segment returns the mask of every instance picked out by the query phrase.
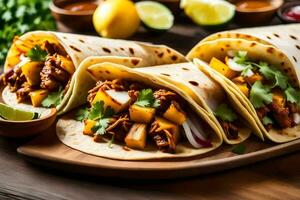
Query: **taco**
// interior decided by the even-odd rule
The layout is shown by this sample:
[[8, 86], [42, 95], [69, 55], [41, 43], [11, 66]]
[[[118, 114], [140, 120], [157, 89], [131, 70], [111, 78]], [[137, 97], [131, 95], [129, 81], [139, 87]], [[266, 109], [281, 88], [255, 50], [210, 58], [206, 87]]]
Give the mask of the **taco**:
[[86, 100], [86, 107], [78, 111], [67, 114], [57, 121], [56, 132], [59, 139], [65, 144], [77, 150], [94, 155], [115, 159], [128, 160], [137, 160], [170, 158], [187, 157], [199, 155], [214, 150], [222, 144], [222, 136], [219, 129], [211, 118], [209, 113], [190, 97], [188, 93], [174, 85], [154, 75], [126, 67], [122, 65], [108, 62], [96, 64], [85, 68], [91, 79], [96, 81], [94, 85], [89, 91]]
[[105, 39], [97, 37], [63, 33], [40, 31], [30, 32], [14, 40], [13, 44], [8, 53], [5, 65], [5, 73], [2, 77], [3, 83], [8, 86], [4, 90], [2, 95], [5, 102], [12, 106], [34, 111], [38, 112], [50, 107], [56, 107], [60, 113], [67, 111], [66, 105], [72, 93], [74, 84], [79, 77], [77, 77], [76, 70], [86, 57], [93, 56], [100, 56], [104, 60], [120, 62], [125, 65], [131, 67], [137, 67], [185, 61], [184, 57], [176, 51], [161, 45], [154, 45], [130, 41]]
[[[249, 114], [249, 119], [254, 119], [261, 132], [256, 132], [259, 136], [263, 136], [277, 143], [287, 142], [296, 139], [300, 137], [300, 112], [299, 108], [300, 102], [300, 94], [297, 64], [299, 56], [297, 53], [297, 43], [294, 38], [293, 31], [300, 27], [293, 25], [284, 27], [282, 26], [263, 29], [238, 30], [209, 37], [197, 45], [186, 57], [191, 60], [198, 58], [202, 60], [195, 60], [199, 67], [222, 85], [231, 95], [234, 100], [237, 104], [242, 104], [241, 108], [246, 108]], [[285, 39], [290, 38], [289, 42], [283, 41]], [[275, 40], [267, 39], [272, 37]], [[276, 29], [280, 27], [280, 32]]]
[[[253, 127], [248, 125], [247, 119], [248, 115], [246, 109], [241, 109], [232, 101], [231, 95], [227, 95], [221, 86], [216, 82], [204, 73], [198, 70], [198, 69], [193, 63], [181, 63], [179, 64], [174, 64], [134, 69], [137, 71], [154, 75], [174, 85], [187, 93], [191, 97], [204, 109], [208, 112], [210, 117], [215, 123], [222, 135], [224, 141], [229, 144], [237, 144], [246, 140], [251, 134]], [[255, 124], [254, 119], [251, 123]]]

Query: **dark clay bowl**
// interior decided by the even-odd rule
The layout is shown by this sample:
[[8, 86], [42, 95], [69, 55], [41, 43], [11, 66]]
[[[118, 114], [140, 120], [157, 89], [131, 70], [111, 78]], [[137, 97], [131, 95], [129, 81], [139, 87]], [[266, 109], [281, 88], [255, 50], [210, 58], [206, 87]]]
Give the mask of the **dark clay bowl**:
[[292, 7], [296, 6], [300, 6], [300, 1], [295, 1], [293, 2], [288, 2], [283, 5], [278, 11], [277, 13], [281, 20], [286, 23], [296, 23], [298, 22], [299, 24], [299, 21], [292, 20], [285, 17], [283, 14], [286, 10]]
[[70, 3], [79, 2], [93, 2], [97, 4], [98, 4], [102, 1], [98, 0], [82, 0], [78, 1], [74, 0], [54, 0], [50, 3], [49, 7], [51, 11], [53, 16], [56, 20], [57, 22], [61, 24], [65, 27], [72, 30], [79, 31], [88, 31], [93, 30], [93, 21], [92, 23], [93, 14], [95, 10], [81, 11], [73, 11], [64, 9], [64, 7]]

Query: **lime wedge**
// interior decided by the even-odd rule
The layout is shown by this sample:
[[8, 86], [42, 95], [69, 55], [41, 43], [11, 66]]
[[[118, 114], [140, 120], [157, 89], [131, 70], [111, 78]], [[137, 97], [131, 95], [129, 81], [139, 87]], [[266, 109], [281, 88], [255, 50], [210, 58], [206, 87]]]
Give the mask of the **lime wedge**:
[[235, 6], [224, 0], [182, 0], [181, 2], [181, 6], [184, 10], [186, 15], [190, 17], [194, 22], [200, 25], [207, 26], [215, 26], [224, 24], [228, 22], [234, 17], [235, 11]]
[[167, 7], [160, 3], [152, 1], [141, 1], [143, 2], [138, 2], [135, 4], [140, 18], [144, 25], [148, 28], [156, 30], [169, 30], [173, 25], [174, 21], [174, 17], [171, 12]]
[[39, 115], [38, 114], [38, 113], [33, 112], [29, 112], [21, 110], [18, 110], [11, 107], [5, 104], [1, 103], [0, 104], [0, 117], [7, 120], [18, 121], [26, 121], [30, 120], [37, 119]]

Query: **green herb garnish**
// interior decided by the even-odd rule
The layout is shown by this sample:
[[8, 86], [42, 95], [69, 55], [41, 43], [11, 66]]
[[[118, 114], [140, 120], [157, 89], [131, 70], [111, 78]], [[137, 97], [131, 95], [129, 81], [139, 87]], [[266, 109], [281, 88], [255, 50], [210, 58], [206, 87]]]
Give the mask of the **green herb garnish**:
[[54, 106], [54, 107], [58, 106], [61, 102], [63, 98], [64, 93], [64, 89], [63, 91], [61, 87], [58, 92], [53, 92], [48, 95], [42, 102], [42, 106], [45, 107], [49, 108], [50, 107]]
[[92, 130], [95, 134], [96, 135], [104, 135], [106, 133], [106, 129], [108, 126], [110, 119], [108, 118], [102, 118], [104, 119], [99, 119], [96, 124], [92, 129]]
[[287, 101], [289, 101], [289, 102], [298, 104], [299, 107], [300, 105], [300, 93], [299, 89], [298, 91], [294, 88], [292, 86], [288, 86], [288, 88], [284, 91]]
[[114, 115], [114, 110], [109, 106], [105, 109], [103, 101], [98, 101], [92, 106], [89, 113], [88, 118], [92, 120], [96, 120], [106, 118], [108, 118]]
[[50, 0], [0, 0], [0, 54], [0, 66], [4, 63], [7, 52], [12, 43], [14, 36], [21, 35], [29, 31], [36, 30], [55, 30], [56, 28], [55, 22], [51, 14], [49, 7]]
[[237, 115], [235, 113], [232, 109], [228, 107], [228, 105], [224, 103], [224, 104], [219, 105], [214, 113], [215, 115], [216, 116], [220, 118], [224, 121], [231, 122], [235, 121], [237, 119]]
[[245, 64], [245, 63], [247, 60], [247, 51], [238, 51], [234, 57], [233, 59], [234, 61], [235, 62], [239, 64]]
[[250, 100], [254, 107], [257, 108], [263, 107], [266, 104], [268, 104], [272, 102], [273, 101], [272, 96], [273, 98], [273, 94], [271, 92], [271, 87], [267, 86], [268, 85], [263, 85], [261, 81], [256, 81], [252, 87], [250, 93]]
[[41, 47], [37, 45], [34, 45], [36, 46], [32, 48], [32, 49], [28, 51], [26, 56], [30, 58], [32, 62], [33, 61], [45, 61], [48, 54], [47, 51], [41, 49]]
[[139, 92], [137, 100], [134, 104], [142, 107], [152, 107], [156, 108], [160, 106], [160, 102], [154, 98], [153, 92], [152, 89], [144, 89]]
[[249, 64], [242, 70], [241, 75], [247, 77], [249, 73], [250, 72], [251, 72], [253, 68], [252, 65]]
[[232, 150], [232, 152], [240, 155], [245, 153], [246, 149], [246, 146], [243, 144], [237, 144], [239, 145], [235, 145]]
[[86, 106], [86, 108], [80, 109], [76, 114], [76, 120], [79, 121], [83, 121], [88, 118], [89, 114], [89, 110]]
[[273, 124], [274, 123], [272, 119], [266, 116], [262, 119], [263, 124], [266, 125]]

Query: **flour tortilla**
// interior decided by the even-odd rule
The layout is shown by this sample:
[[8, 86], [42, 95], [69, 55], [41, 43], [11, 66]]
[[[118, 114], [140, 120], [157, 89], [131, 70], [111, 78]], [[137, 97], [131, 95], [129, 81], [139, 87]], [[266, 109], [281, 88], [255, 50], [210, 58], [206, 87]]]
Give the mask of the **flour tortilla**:
[[[246, 51], [248, 52], [247, 56], [253, 60], [258, 60], [267, 62], [276, 67], [289, 77], [290, 81], [295, 87], [299, 87], [299, 72], [300, 50], [300, 43], [299, 36], [295, 33], [299, 33], [300, 29], [300, 25], [284, 25], [282, 26], [265, 27], [249, 29], [243, 29], [218, 33], [208, 37], [201, 41], [188, 53], [187, 58], [190, 60], [197, 58], [207, 63], [214, 57], [223, 60], [227, 54], [227, 51], [231, 50], [238, 51]], [[291, 141], [300, 138], [300, 127], [299, 125], [292, 128], [288, 128], [281, 131], [273, 129], [268, 132], [264, 127], [257, 115], [255, 109], [249, 100], [239, 89], [234, 83], [214, 70], [204, 66], [199, 68], [204, 71], [226, 88], [236, 102], [243, 105], [249, 113], [249, 118], [254, 118], [258, 127], [259, 127], [262, 135], [274, 142], [281, 143]]]
[[80, 151], [94, 155], [113, 159], [128, 160], [144, 160], [151, 159], [174, 158], [197, 156], [212, 151], [221, 145], [223, 141], [221, 133], [219, 129], [211, 118], [209, 113], [204, 109], [183, 90], [172, 84], [156, 76], [146, 73], [135, 71], [134, 69], [126, 67], [122, 65], [109, 62], [104, 62], [102, 63], [95, 64], [87, 68], [90, 74], [95, 81], [102, 80], [102, 81], [106, 80], [121, 79], [129, 81], [138, 81], [150, 87], [161, 88], [167, 88], [175, 92], [188, 102], [190, 107], [199, 118], [198, 119], [200, 124], [206, 124], [206, 128], [204, 128], [211, 137], [212, 141], [212, 147], [196, 149], [192, 147], [189, 143], [184, 141], [179, 143], [175, 154], [162, 153], [155, 147], [148, 146], [146, 150], [132, 150], [128, 151], [124, 150], [122, 144], [114, 144], [112, 148], [109, 147], [107, 143], [95, 143], [90, 136], [83, 135], [83, 122], [77, 122], [72, 114], [63, 116], [57, 123], [56, 130], [58, 137], [62, 142], [68, 146]]
[[[118, 40], [107, 39], [98, 37], [65, 33], [42, 31], [35, 31], [27, 33], [15, 40], [7, 55], [4, 69], [7, 71], [14, 67], [20, 60], [18, 59], [20, 52], [25, 52], [36, 45], [41, 43], [46, 40], [61, 45], [65, 50], [72, 60], [76, 69], [79, 68], [80, 64], [87, 58], [91, 56], [98, 56], [104, 60], [111, 62], [121, 63], [126, 66], [131, 67], [141, 67], [164, 64], [182, 62], [186, 61], [183, 55], [168, 47], [163, 45], [156, 45], [134, 41]], [[58, 114], [62, 114], [72, 108], [72, 106], [68, 106], [70, 97], [72, 96], [74, 86], [76, 81], [81, 78], [78, 73], [75, 72], [72, 77], [70, 86], [61, 103], [57, 106]], [[5, 103], [6, 103], [12, 106], [18, 104], [13, 94], [7, 92], [3, 95]], [[29, 110], [39, 110], [24, 104], [20, 104], [17, 106]], [[9, 95], [9, 98], [4, 96]], [[72, 103], [78, 105], [74, 102]]]

